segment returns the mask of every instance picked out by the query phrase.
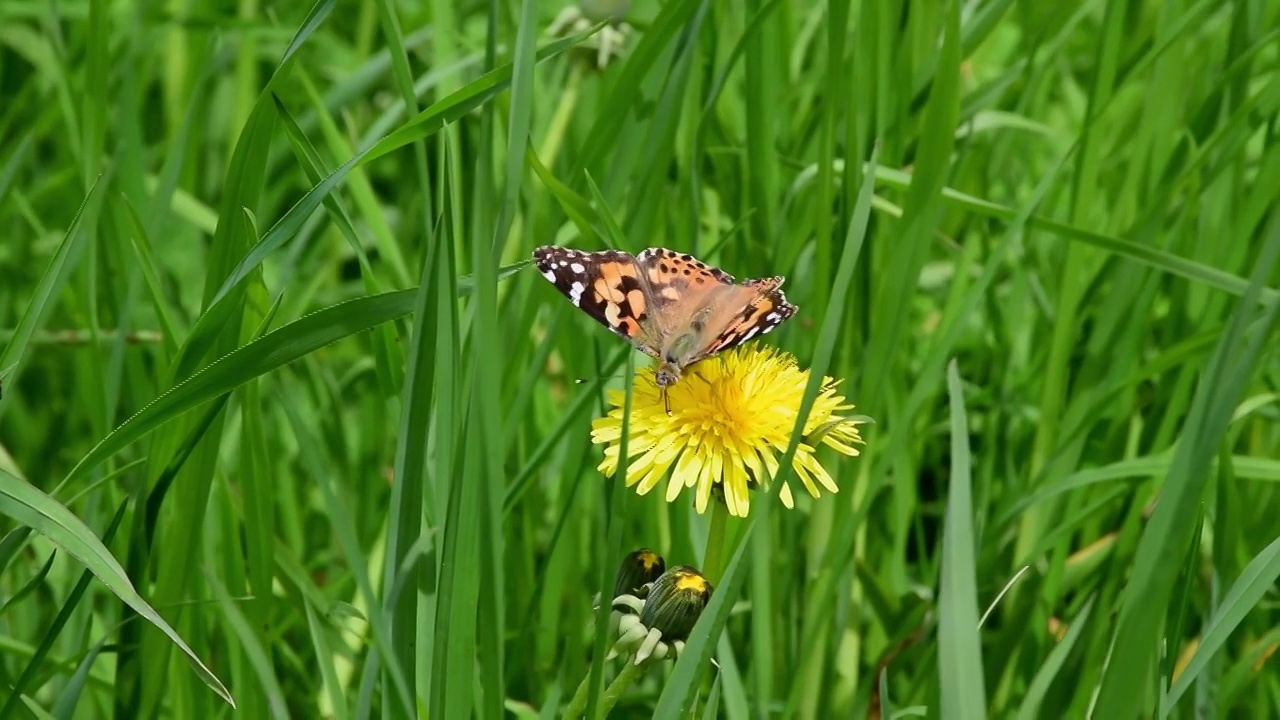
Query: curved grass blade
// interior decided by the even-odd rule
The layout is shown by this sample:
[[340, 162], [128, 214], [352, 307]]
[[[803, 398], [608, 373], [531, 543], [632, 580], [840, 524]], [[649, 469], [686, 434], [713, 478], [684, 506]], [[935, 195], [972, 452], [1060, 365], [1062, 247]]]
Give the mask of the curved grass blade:
[[[1092, 231], [1032, 213], [1026, 219], [1027, 226], [1052, 233], [1071, 241], [1078, 241], [1189, 280], [1205, 284], [1236, 296], [1244, 295], [1249, 283], [1247, 279], [1197, 261], [1182, 257], [1156, 247]], [[974, 196], [946, 186], [942, 191], [942, 198], [971, 212], [988, 217], [1009, 221], [1017, 220], [1020, 216], [1017, 209]], [[896, 168], [879, 168], [877, 172], [877, 180], [891, 187], [908, 188], [912, 185], [912, 174]], [[1280, 296], [1280, 290], [1264, 286], [1259, 297], [1261, 302], [1269, 302]]]
[[[29, 526], [74, 557], [111, 590], [117, 597], [150, 622], [180, 648], [201, 679], [217, 694], [234, 708], [234, 699], [223, 684], [167, 622], [139, 595], [124, 570], [96, 534], [66, 507], [30, 484], [0, 469], [0, 512], [20, 523]], [[114, 529], [123, 514], [118, 512], [112, 525]]]
[[[246, 278], [272, 253], [294, 237], [311, 215], [358, 164], [368, 162], [401, 147], [430, 136], [452, 121], [460, 118], [491, 99], [508, 86], [511, 80], [512, 65], [508, 63], [487, 73], [461, 89], [427, 108], [415, 118], [374, 145], [354, 155], [299, 199], [256, 243], [228, 275], [193, 328], [185, 345], [200, 347], [208, 337], [216, 333], [227, 316], [220, 308], [230, 292]], [[592, 30], [548, 44], [536, 52], [538, 62], [560, 54], [590, 36]]]
[[165, 392], [102, 439], [68, 474], [58, 488], [71, 484], [107, 458], [172, 419], [253, 379], [337, 341], [407, 314], [411, 309], [415, 290], [404, 290], [343, 302], [303, 317], [242, 346], [212, 363], [191, 377]]
[[10, 597], [0, 604], [0, 615], [18, 604], [36, 590], [43, 583], [49, 572], [57, 555], [56, 549], [50, 556], [38, 572]]
[[94, 663], [106, 644], [107, 639], [105, 638], [93, 646], [78, 665], [74, 673], [63, 688], [51, 712], [52, 716], [58, 720], [72, 720], [77, 703], [89, 678], [89, 673]]
[[1231, 633], [1241, 624], [1246, 616], [1268, 592], [1273, 589], [1280, 575], [1280, 537], [1278, 537], [1250, 561], [1226, 595], [1201, 633], [1200, 642], [1193, 656], [1160, 702], [1167, 715], [1200, 674], [1204, 671], [1215, 654], [1222, 649]]
[[1018, 712], [1018, 720], [1035, 720], [1043, 716], [1040, 712], [1040, 708], [1052, 682], [1058, 675], [1071, 651], [1082, 635], [1093, 608], [1096, 597], [1091, 595], [1070, 625], [1064, 638], [1055, 645], [1030, 684]]
[[[427, 108], [407, 123], [352, 159], [358, 162], [369, 162], [413, 142], [430, 136], [451, 122], [463, 116], [486, 102], [508, 86], [512, 80], [513, 63], [508, 62], [486, 73], [462, 88]], [[583, 32], [563, 38], [537, 49], [535, 56], [535, 64], [556, 56], [570, 49], [589, 37], [604, 26], [603, 22]]]
[[[11, 382], [21, 373], [22, 358], [33, 334], [43, 321], [64, 286], [88, 236], [84, 229], [96, 225], [103, 195], [109, 183], [103, 182], [105, 173], [99, 175], [91, 186], [75, 215], [63, 239], [45, 271], [17, 325], [10, 341], [0, 355], [0, 368], [4, 368], [4, 380]], [[0, 412], [4, 406], [3, 396], [0, 394]]]

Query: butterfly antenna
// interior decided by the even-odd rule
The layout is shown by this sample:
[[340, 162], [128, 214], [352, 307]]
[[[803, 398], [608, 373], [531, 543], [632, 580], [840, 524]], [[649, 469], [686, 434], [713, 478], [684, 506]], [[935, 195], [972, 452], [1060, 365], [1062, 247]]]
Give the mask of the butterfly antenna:
[[672, 414], [669, 395], [666, 386], [662, 390], [665, 409], [667, 415], [671, 416]]
[[620, 379], [625, 376], [621, 374], [613, 374], [615, 375], [610, 375], [590, 377], [576, 377], [573, 382], [576, 384], [583, 384], [599, 380]]

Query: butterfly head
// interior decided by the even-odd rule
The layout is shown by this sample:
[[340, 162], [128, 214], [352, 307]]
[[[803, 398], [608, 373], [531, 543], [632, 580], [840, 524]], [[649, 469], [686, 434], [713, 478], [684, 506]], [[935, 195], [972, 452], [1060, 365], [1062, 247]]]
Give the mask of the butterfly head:
[[681, 376], [681, 371], [679, 365], [673, 362], [665, 362], [660, 365], [655, 374], [655, 380], [658, 387], [664, 390], [678, 382]]

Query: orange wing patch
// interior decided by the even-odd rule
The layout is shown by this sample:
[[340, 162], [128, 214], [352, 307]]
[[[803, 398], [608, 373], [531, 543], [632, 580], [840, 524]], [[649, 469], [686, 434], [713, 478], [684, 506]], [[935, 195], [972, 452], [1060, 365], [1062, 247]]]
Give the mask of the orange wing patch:
[[734, 278], [727, 273], [706, 264], [687, 254], [683, 254], [664, 248], [651, 248], [642, 252], [637, 258], [638, 263], [646, 269], [646, 278], [653, 287], [658, 288], [689, 286], [702, 286], [708, 289], [716, 284], [734, 284]]
[[535, 264], [546, 279], [588, 315], [617, 334], [632, 340], [645, 352], [653, 353], [638, 340], [643, 330], [649, 307], [636, 259], [629, 254], [617, 251], [607, 251], [591, 253], [553, 246], [543, 246], [534, 250]]

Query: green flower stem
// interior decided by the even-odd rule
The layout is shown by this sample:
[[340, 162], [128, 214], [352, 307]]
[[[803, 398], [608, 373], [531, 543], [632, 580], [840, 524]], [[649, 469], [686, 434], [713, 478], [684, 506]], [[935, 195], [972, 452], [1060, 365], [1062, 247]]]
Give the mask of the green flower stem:
[[628, 659], [614, 681], [609, 685], [602, 698], [600, 708], [600, 718], [608, 717], [607, 716], [623, 693], [649, 664], [648, 660], [638, 665]]
[[[623, 664], [622, 669], [614, 680], [608, 687], [602, 696], [599, 711], [599, 717], [604, 718], [616, 703], [623, 693], [646, 666], [648, 662], [637, 665], [629, 658]], [[564, 718], [571, 720], [581, 717], [584, 712], [587, 699], [587, 690], [589, 683], [590, 673], [588, 673], [580, 683], [565, 710]]]
[[704, 577], [714, 585], [719, 583], [723, 571], [728, 515], [727, 505], [721, 500], [715, 499], [711, 502], [712, 510], [711, 524], [709, 528], [701, 571]]
[[566, 707], [563, 717], [567, 720], [573, 720], [582, 716], [585, 709], [587, 697], [587, 692], [590, 676], [590, 668], [581, 681], [569, 703]]

